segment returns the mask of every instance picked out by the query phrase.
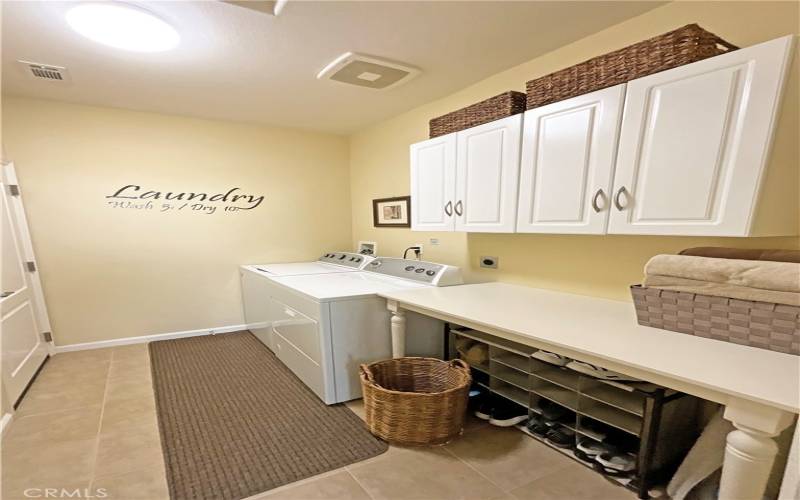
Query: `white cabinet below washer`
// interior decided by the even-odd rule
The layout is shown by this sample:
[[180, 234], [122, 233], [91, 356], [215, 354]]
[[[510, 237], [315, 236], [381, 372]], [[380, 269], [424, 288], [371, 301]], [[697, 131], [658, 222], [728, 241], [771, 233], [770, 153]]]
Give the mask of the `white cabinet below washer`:
[[621, 120], [625, 89], [624, 84], [525, 111], [524, 122], [518, 210], [516, 230], [522, 233], [547, 233], [602, 234], [606, 233], [619, 125]]

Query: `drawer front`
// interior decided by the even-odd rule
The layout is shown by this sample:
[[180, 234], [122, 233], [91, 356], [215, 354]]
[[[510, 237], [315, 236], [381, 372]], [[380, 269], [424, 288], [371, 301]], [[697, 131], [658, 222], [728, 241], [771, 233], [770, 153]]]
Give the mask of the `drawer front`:
[[274, 299], [283, 304], [288, 305], [295, 311], [299, 312], [305, 316], [319, 322], [321, 318], [321, 307], [319, 303], [283, 285], [273, 281], [270, 292], [270, 296]]
[[325, 394], [323, 368], [316, 362], [302, 352], [277, 331], [274, 334], [275, 352], [279, 360], [282, 362], [307, 386], [324, 401], [326, 401]]
[[273, 298], [270, 302], [270, 315], [272, 319], [273, 332], [280, 335], [307, 357], [319, 365], [321, 361], [321, 343], [319, 323], [291, 307]]

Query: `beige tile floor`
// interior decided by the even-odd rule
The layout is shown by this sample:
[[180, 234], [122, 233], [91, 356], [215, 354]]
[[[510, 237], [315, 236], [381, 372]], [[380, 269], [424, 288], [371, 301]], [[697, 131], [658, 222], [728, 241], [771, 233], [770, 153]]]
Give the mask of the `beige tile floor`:
[[[26, 489], [35, 494], [46, 488], [81, 490], [83, 499], [103, 492], [107, 498], [156, 500], [169, 498], [158, 432], [147, 350], [142, 344], [117, 348], [59, 354], [51, 358], [29, 390], [2, 442], [2, 484], [4, 500], [24, 499]], [[608, 482], [580, 465], [513, 429], [500, 429], [472, 419], [462, 437], [445, 446], [434, 448], [405, 448], [393, 446], [380, 456], [264, 493], [252, 498], [299, 500], [328, 499], [515, 500], [598, 500], [635, 499], [633, 494]], [[361, 401], [347, 404], [359, 415], [363, 416]]]

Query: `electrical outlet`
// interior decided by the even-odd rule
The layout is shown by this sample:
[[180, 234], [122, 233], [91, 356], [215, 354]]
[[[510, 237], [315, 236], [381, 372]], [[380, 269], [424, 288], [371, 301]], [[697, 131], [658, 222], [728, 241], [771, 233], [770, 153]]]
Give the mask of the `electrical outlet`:
[[494, 256], [480, 256], [480, 267], [484, 268], [488, 268], [497, 269], [499, 262], [499, 258]]
[[437, 238], [431, 238], [430, 237], [429, 242], [432, 246], [436, 246], [439, 245], [439, 239]]

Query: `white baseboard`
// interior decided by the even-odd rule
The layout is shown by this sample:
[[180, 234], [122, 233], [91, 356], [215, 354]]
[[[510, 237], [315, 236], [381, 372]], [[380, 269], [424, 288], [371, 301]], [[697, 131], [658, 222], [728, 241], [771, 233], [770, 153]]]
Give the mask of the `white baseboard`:
[[248, 329], [249, 324], [241, 324], [221, 327], [174, 332], [108, 340], [58, 346], [53, 347], [55, 354], [67, 352], [86, 350], [152, 342], [152, 341], [173, 339], [198, 336], [229, 333]]
[[0, 420], [0, 436], [1, 436], [5, 433], [13, 418], [13, 413], [5, 413]]

